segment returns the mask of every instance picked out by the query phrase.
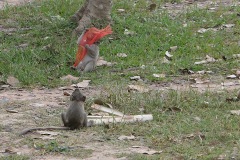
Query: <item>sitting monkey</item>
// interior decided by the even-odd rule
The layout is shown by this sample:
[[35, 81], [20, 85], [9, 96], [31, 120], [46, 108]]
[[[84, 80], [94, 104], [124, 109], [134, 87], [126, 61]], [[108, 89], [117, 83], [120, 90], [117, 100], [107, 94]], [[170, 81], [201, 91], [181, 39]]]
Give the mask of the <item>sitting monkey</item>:
[[87, 53], [81, 62], [80, 61], [76, 68], [76, 69], [81, 72], [89, 72], [94, 70], [96, 66], [98, 58], [99, 58], [99, 47], [95, 44], [90, 45], [86, 44], [85, 48], [87, 49]]

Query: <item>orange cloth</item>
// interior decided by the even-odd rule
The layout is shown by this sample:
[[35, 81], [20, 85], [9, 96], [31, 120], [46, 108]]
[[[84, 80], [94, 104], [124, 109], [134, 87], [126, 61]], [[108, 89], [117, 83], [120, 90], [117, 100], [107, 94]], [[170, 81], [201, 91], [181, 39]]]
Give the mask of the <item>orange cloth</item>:
[[75, 68], [81, 61], [85, 56], [87, 52], [86, 48], [85, 47], [86, 44], [91, 45], [93, 44], [103, 37], [107, 35], [112, 33], [112, 30], [109, 24], [106, 28], [100, 30], [94, 27], [91, 28], [86, 31], [86, 33], [85, 33], [80, 41], [78, 48], [78, 50], [76, 54], [76, 59], [74, 65]]

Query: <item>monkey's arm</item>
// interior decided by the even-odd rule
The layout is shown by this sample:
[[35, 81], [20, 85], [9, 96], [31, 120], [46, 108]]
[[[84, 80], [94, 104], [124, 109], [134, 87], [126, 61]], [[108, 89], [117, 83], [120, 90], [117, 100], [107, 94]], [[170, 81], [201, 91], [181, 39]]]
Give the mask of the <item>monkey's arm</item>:
[[90, 57], [95, 58], [97, 57], [98, 59], [99, 53], [99, 47], [95, 44], [90, 45], [86, 44], [86, 46], [85, 46], [87, 50], [87, 53]]
[[88, 44], [85, 46], [87, 50], [87, 53], [83, 60], [78, 64], [77, 68], [81, 73], [81, 71], [86, 72], [88, 72], [93, 71], [96, 66], [97, 61], [99, 56], [99, 47], [97, 45], [93, 44], [94, 45], [88, 45]]
[[83, 35], [85, 34], [87, 30], [84, 30], [82, 34], [80, 36], [77, 41], [78, 46], [79, 45], [81, 40], [82, 40]]
[[70, 128], [68, 127], [59, 127], [51, 126], [49, 127], [42, 127], [30, 128], [22, 130], [19, 134], [20, 136], [28, 133], [29, 132], [39, 130], [70, 130]]

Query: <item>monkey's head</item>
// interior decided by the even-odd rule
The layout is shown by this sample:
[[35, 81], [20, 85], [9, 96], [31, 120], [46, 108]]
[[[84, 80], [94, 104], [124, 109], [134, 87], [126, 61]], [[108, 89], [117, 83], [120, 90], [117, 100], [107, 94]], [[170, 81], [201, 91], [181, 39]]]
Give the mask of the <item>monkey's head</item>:
[[76, 89], [75, 89], [70, 97], [70, 100], [73, 101], [80, 101], [85, 102], [86, 98], [87, 97], [83, 95], [78, 88]]

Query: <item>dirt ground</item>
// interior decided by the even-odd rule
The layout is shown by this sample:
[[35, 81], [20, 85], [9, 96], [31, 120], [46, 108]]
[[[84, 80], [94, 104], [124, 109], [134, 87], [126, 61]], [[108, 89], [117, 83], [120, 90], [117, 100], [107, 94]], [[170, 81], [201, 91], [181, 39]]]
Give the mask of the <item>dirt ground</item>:
[[[56, 111], [66, 109], [69, 97], [64, 95], [65, 92], [71, 93], [74, 88], [70, 87], [51, 89], [44, 88], [26, 89], [8, 87], [0, 89], [0, 109], [1, 113], [0, 120], [2, 128], [0, 133], [1, 137], [0, 142], [0, 157], [9, 154], [13, 153], [31, 155], [38, 151], [27, 146], [21, 146], [21, 141], [23, 141], [25, 137], [18, 137], [17, 133], [22, 130], [22, 124], [30, 126], [37, 126], [36, 120], [41, 117], [37, 117], [38, 110], [45, 110]], [[111, 144], [95, 139], [95, 133], [89, 134], [88, 130], [80, 134], [83, 136], [88, 138], [87, 143], [80, 146], [85, 149], [89, 149], [93, 151], [85, 160], [94, 160], [98, 159], [113, 160], [117, 159], [120, 160], [128, 159], [124, 157], [120, 158], [115, 157], [117, 153], [133, 153], [131, 152], [142, 153], [137, 149], [133, 149], [132, 145], [140, 145], [147, 148], [149, 150], [144, 144], [133, 144], [126, 146], [120, 146], [117, 144]], [[176, 79], [173, 83], [161, 84], [153, 84], [148, 87], [154, 90], [165, 90], [172, 89], [177, 90], [196, 89], [202, 92], [207, 90], [220, 91], [224, 89], [240, 89], [240, 84], [239, 80], [225, 80], [224, 83], [219, 82], [219, 78], [224, 79], [223, 77], [216, 77], [206, 83], [192, 84], [190, 82], [180, 79]], [[217, 7], [221, 4], [228, 5], [239, 4], [239, 2], [228, 0], [215, 1], [201, 0], [189, 0], [179, 4], [173, 4], [169, 3], [162, 7], [169, 9], [169, 13], [173, 15], [192, 5], [198, 4], [196, 5], [201, 8], [210, 6], [213, 7]], [[79, 158], [70, 158], [64, 155], [45, 155], [43, 156], [37, 156], [33, 158], [38, 160], [64, 159], [74, 160]], [[28, 0], [0, 0], [0, 9], [4, 9], [4, 5], [19, 5], [30, 1]], [[83, 90], [87, 97], [92, 97], [100, 93], [94, 91], [95, 87], [91, 87]], [[29, 117], [24, 114], [30, 113], [34, 116]], [[28, 136], [31, 138], [35, 134]]]

